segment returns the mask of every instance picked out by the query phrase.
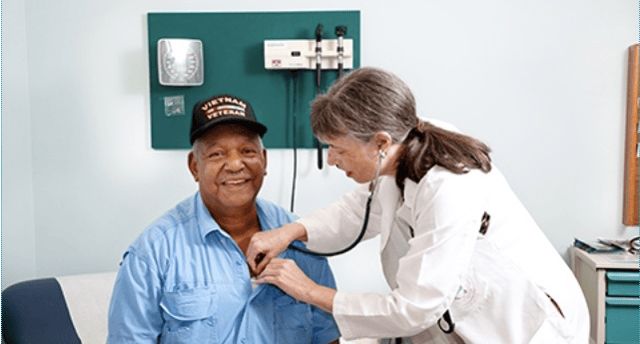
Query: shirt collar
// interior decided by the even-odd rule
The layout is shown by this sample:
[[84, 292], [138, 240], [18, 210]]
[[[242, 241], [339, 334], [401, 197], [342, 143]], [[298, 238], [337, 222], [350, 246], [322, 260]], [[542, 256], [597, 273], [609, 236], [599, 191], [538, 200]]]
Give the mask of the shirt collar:
[[[219, 225], [213, 218], [203, 202], [200, 192], [198, 191], [195, 196], [196, 210], [196, 218], [202, 239], [205, 240], [206, 236], [212, 232], [219, 231], [222, 235], [229, 236], [225, 231], [221, 229]], [[279, 227], [274, 218], [268, 215], [263, 204], [265, 201], [261, 199], [256, 199], [257, 207], [257, 212], [260, 225], [262, 231], [274, 229]]]
[[196, 210], [196, 218], [202, 239], [204, 240], [208, 234], [214, 231], [219, 231], [227, 235], [224, 231], [221, 231], [220, 227], [217, 223], [213, 218], [208, 210], [204, 204], [200, 192], [198, 191], [195, 196]]

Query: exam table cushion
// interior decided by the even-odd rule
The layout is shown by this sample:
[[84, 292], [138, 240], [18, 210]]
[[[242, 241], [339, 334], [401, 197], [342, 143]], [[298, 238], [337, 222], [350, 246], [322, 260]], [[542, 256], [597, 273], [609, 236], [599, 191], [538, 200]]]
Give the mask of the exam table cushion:
[[2, 335], [6, 344], [38, 343], [81, 343], [73, 324], [59, 282], [54, 278], [47, 278], [18, 283], [11, 286], [2, 292]]
[[108, 328], [108, 310], [113, 287], [117, 272], [106, 272], [75, 275], [31, 280], [15, 284], [10, 286], [2, 292], [2, 334], [6, 344], [39, 343], [106, 343]]

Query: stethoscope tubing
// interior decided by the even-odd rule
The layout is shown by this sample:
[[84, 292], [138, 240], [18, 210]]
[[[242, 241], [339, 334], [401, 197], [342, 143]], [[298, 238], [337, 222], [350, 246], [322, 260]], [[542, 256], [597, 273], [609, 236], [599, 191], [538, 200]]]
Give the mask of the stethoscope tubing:
[[307, 254], [314, 256], [325, 257], [329, 257], [338, 255], [343, 254], [351, 250], [356, 246], [357, 246], [364, 236], [368, 225], [370, 214], [371, 203], [373, 198], [373, 190], [368, 197], [366, 204], [365, 214], [364, 217], [362, 227], [359, 234], [355, 240], [351, 244], [345, 248], [338, 251], [326, 253], [317, 252], [309, 250], [305, 248], [295, 246], [293, 243], [288, 246], [291, 249]]
[[371, 191], [367, 199], [363, 221], [363, 223], [359, 234], [355, 240], [348, 246], [338, 251], [326, 253], [317, 252], [309, 250], [305, 248], [295, 246], [292, 242], [288, 247], [291, 249], [307, 254], [314, 256], [325, 257], [329, 257], [338, 255], [343, 254], [351, 250], [358, 245], [363, 238], [366, 232], [368, 225], [370, 216], [371, 206], [372, 201], [375, 190], [377, 187], [379, 182], [380, 168], [385, 155], [384, 151], [379, 150], [379, 160], [378, 165], [376, 168], [375, 178], [373, 183], [371, 186]]

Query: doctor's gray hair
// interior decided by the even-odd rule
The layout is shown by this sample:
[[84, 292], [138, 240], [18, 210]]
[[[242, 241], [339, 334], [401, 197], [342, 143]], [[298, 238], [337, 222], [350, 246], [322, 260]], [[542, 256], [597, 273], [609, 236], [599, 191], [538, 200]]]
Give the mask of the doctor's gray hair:
[[410, 89], [401, 79], [390, 73], [380, 69], [369, 67], [365, 67], [352, 71], [336, 81], [325, 94], [320, 95], [311, 103], [311, 124], [314, 134], [318, 137], [336, 138], [349, 135], [365, 143], [369, 143], [377, 132], [386, 131], [392, 138], [395, 143], [400, 142], [411, 128], [415, 127], [417, 119], [415, 99]]
[[336, 81], [325, 94], [320, 95], [311, 103], [311, 124], [314, 135], [320, 138], [337, 138], [348, 135], [368, 144], [379, 131], [386, 131], [392, 138], [394, 143], [401, 143], [398, 159], [396, 182], [400, 189], [404, 190], [404, 182], [407, 177], [417, 183], [433, 166], [438, 165], [458, 174], [466, 173], [470, 169], [477, 168], [486, 173], [491, 170], [490, 148], [482, 142], [468, 136], [440, 128], [418, 119], [415, 99], [408, 85], [392, 73], [376, 68], [365, 67], [355, 70]]

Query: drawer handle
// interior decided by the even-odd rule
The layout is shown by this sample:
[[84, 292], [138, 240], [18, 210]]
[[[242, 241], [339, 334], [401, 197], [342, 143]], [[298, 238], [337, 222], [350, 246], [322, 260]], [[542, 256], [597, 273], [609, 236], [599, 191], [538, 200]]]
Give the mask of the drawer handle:
[[607, 297], [605, 298], [606, 304], [614, 306], [633, 306], [637, 307], [640, 306], [640, 298], [618, 297]]
[[640, 282], [640, 273], [636, 272], [607, 272], [606, 274], [608, 279], [611, 280], [615, 281], [634, 282]]

